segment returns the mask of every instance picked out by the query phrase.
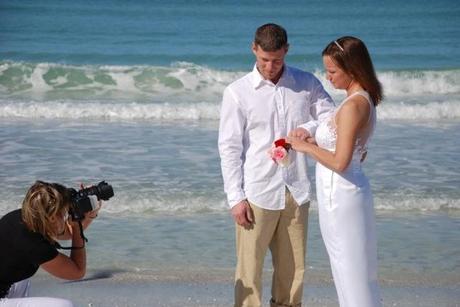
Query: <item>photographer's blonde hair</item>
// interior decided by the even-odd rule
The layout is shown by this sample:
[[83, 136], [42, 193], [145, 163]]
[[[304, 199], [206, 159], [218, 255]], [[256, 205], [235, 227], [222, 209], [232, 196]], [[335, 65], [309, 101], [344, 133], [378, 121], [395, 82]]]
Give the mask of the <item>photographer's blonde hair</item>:
[[36, 181], [29, 189], [22, 204], [22, 219], [29, 230], [39, 233], [45, 237], [48, 241], [53, 242], [57, 240], [58, 233], [55, 224], [55, 220], [59, 215], [69, 210], [70, 199], [66, 188], [60, 184], [52, 183], [48, 183], [41, 181]]

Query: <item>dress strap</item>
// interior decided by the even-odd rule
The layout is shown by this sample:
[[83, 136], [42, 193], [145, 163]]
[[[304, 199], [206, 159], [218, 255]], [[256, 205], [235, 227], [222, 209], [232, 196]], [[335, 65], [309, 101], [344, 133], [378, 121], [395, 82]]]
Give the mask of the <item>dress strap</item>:
[[373, 115], [372, 115], [375, 107], [372, 101], [368, 92], [363, 90], [362, 91], [358, 91], [354, 93], [345, 99], [341, 105], [343, 105], [345, 101], [352, 97], [356, 95], [359, 95], [365, 98], [369, 104], [370, 106], [370, 111], [367, 123], [370, 121]]
[[336, 108], [334, 116], [334, 122], [335, 126], [337, 126], [336, 121], [336, 115], [340, 109], [347, 101], [348, 100], [356, 95], [359, 95], [365, 98], [369, 104], [371, 108], [370, 110], [369, 117], [367, 122], [368, 124], [371, 119], [372, 115], [374, 111], [374, 106], [371, 100], [369, 93], [367, 91], [361, 90], [363, 91], [358, 91], [345, 98], [340, 105]]
[[369, 93], [367, 91], [361, 90], [362, 91], [358, 91], [345, 98], [342, 104], [342, 105], [349, 99], [356, 95], [358, 95], [362, 96], [367, 100], [369, 104], [373, 105], [373, 104], [370, 97]]

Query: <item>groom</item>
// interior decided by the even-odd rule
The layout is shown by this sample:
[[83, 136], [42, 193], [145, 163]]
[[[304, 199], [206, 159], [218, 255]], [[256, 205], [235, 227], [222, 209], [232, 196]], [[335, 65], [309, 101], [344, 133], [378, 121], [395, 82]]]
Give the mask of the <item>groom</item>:
[[297, 154], [293, 151], [289, 152], [289, 164], [284, 167], [273, 162], [267, 153], [274, 141], [287, 135], [289, 131], [294, 130], [293, 136], [307, 138], [314, 134], [318, 120], [333, 108], [333, 102], [320, 83], [312, 74], [287, 66], [284, 61], [289, 46], [286, 32], [281, 26], [274, 24], [265, 24], [257, 29], [252, 47], [256, 60], [255, 66], [251, 72], [229, 85], [224, 91], [220, 117], [219, 139], [218, 143], [225, 190], [232, 215], [236, 223], [236, 238], [237, 264], [235, 278], [235, 306], [261, 306], [262, 275], [264, 260], [267, 250], [271, 251], [274, 267], [270, 306], [301, 306], [305, 260], [307, 224], [310, 192], [310, 182], [307, 176], [307, 166], [306, 155]]

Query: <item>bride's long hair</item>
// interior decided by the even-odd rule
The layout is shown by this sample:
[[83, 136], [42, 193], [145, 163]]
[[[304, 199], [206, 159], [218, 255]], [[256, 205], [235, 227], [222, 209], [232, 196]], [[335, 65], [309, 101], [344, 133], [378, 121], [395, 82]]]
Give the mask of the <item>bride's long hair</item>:
[[329, 56], [335, 64], [339, 66], [345, 73], [349, 75], [361, 85], [369, 94], [373, 101], [374, 105], [378, 105], [383, 100], [383, 90], [381, 84], [377, 78], [370, 55], [366, 46], [360, 39], [350, 36], [344, 36], [328, 44], [322, 53], [322, 56]]

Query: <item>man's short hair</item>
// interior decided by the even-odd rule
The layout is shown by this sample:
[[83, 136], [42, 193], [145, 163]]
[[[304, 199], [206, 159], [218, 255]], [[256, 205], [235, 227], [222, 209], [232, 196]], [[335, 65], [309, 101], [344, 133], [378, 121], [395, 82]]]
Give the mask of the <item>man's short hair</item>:
[[255, 36], [254, 43], [262, 48], [264, 51], [269, 52], [277, 51], [283, 48], [288, 47], [288, 39], [286, 30], [282, 27], [276, 24], [270, 23], [260, 26], [256, 31]]

